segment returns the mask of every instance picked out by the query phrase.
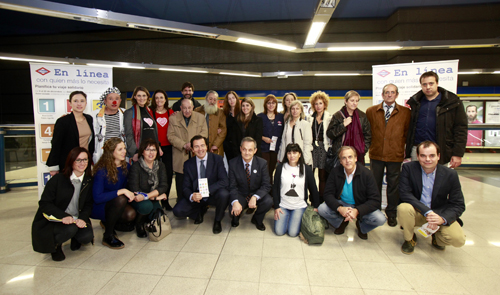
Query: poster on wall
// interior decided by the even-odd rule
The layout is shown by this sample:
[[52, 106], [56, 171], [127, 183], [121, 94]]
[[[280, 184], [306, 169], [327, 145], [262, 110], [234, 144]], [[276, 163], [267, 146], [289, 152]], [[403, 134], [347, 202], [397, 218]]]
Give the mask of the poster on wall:
[[[481, 124], [484, 122], [483, 107], [483, 101], [463, 101], [464, 106], [468, 120], [468, 124]], [[483, 140], [483, 130], [468, 130], [467, 142], [466, 147], [473, 147], [482, 146]]]
[[87, 95], [87, 102], [85, 113], [91, 114], [94, 109], [100, 108], [99, 96], [109, 87], [112, 86], [112, 68], [105, 68], [74, 65], [51, 64], [41, 63], [30, 63], [30, 68], [34, 113], [36, 145], [38, 155], [37, 160], [37, 169], [39, 196], [40, 196], [46, 183], [51, 178], [46, 162], [51, 149], [51, 142], [54, 130], [54, 126], [57, 119], [67, 114], [71, 113], [71, 107], [68, 100], [70, 93], [74, 91], [84, 91]]
[[[500, 101], [486, 101], [486, 123], [500, 123]], [[500, 130], [485, 130], [485, 147], [500, 147]]]
[[439, 86], [446, 89], [456, 94], [457, 90], [458, 64], [459, 60], [448, 60], [446, 61], [440, 61], [398, 64], [376, 65], [372, 65], [372, 75], [373, 105], [379, 104], [383, 101], [382, 96], [382, 91], [384, 86], [391, 83], [396, 85], [399, 91], [399, 95], [397, 101], [398, 104], [405, 105], [407, 100], [416, 93], [421, 90], [419, 79], [422, 74], [428, 71], [433, 71], [439, 75]]

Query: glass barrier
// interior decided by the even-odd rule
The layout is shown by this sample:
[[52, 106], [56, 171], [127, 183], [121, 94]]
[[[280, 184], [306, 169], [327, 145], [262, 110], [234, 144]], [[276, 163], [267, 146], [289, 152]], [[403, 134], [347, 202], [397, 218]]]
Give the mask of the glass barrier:
[[31, 181], [37, 181], [36, 150], [35, 135], [5, 135], [5, 168], [6, 174], [5, 176], [7, 183], [12, 183], [22, 181], [22, 182]]

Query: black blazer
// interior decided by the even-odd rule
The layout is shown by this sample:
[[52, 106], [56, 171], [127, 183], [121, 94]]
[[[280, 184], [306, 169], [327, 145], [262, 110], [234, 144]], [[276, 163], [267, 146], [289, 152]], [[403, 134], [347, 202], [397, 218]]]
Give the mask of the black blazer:
[[248, 185], [245, 169], [243, 165], [243, 160], [240, 155], [229, 162], [229, 170], [230, 196], [230, 202], [237, 200], [241, 203], [250, 195], [257, 195], [262, 198], [270, 192], [271, 188], [270, 179], [267, 165], [267, 161], [262, 158], [255, 156], [253, 158], [251, 169], [250, 188]]
[[[135, 192], [142, 192], [147, 193], [151, 192], [152, 185], [148, 183], [149, 176], [147, 172], [140, 166], [139, 162], [134, 162], [129, 170], [127, 187], [130, 191]], [[160, 195], [166, 192], [168, 188], [167, 177], [166, 169], [162, 161], [157, 160], [159, 165], [158, 173], [158, 177], [159, 183], [157, 189]]]
[[[206, 177], [208, 181], [210, 195], [215, 194], [220, 189], [228, 189], [229, 183], [228, 177], [224, 165], [222, 157], [211, 152], [207, 152]], [[184, 164], [183, 196], [187, 199], [195, 192], [199, 192], [198, 185], [198, 168], [196, 164], [196, 156], [187, 160]]]
[[263, 120], [254, 113], [247, 127], [243, 133], [243, 124], [236, 119], [237, 125], [234, 129], [235, 135], [235, 139], [237, 146], [238, 154], [239, 156], [239, 149], [241, 141], [244, 137], [252, 137], [257, 143], [257, 153], [254, 155], [261, 157], [261, 147], [263, 132]]
[[[39, 207], [34, 218], [32, 225], [32, 244], [34, 251], [42, 253], [51, 253], [55, 251], [55, 245], [53, 228], [55, 223], [47, 220], [42, 214], [52, 215], [60, 219], [70, 215], [65, 212], [73, 196], [74, 191], [74, 187], [70, 180], [64, 174], [60, 173], [52, 177], [47, 183], [39, 201]], [[78, 218], [84, 220], [88, 226], [92, 227], [89, 219], [92, 209], [93, 202], [92, 191], [92, 183], [90, 175], [84, 175], [79, 198], [79, 214]]]
[[412, 205], [417, 211], [423, 214], [432, 209], [437, 214], [445, 219], [449, 225], [458, 219], [465, 210], [464, 198], [457, 172], [454, 170], [438, 164], [437, 167], [431, 201], [431, 208], [429, 208], [420, 201], [422, 192], [422, 170], [419, 162], [416, 161], [403, 164], [399, 185], [401, 202], [408, 203]]
[[[59, 165], [59, 171], [62, 171], [65, 165], [66, 159], [70, 151], [74, 148], [79, 146], [79, 134], [77, 125], [74, 114], [72, 113], [59, 118], [55, 123], [53, 137], [51, 141], [52, 145], [50, 153], [46, 163], [47, 166], [52, 166]], [[91, 156], [94, 152], [94, 141], [95, 137], [92, 116], [84, 114], [91, 131], [91, 140], [87, 146]]]
[[[305, 172], [305, 177], [304, 198], [307, 203], [308, 194], [311, 203], [314, 208], [318, 208], [319, 204], [319, 195], [314, 176], [314, 174], [310, 166], [304, 164]], [[281, 188], [281, 176], [283, 167], [283, 163], [278, 163], [274, 176], [273, 193], [274, 209], [279, 208], [281, 198], [280, 194]]]
[[[379, 190], [372, 172], [358, 162], [357, 162], [352, 184], [355, 207], [359, 212], [359, 217], [361, 217], [376, 210], [381, 208], [381, 198]], [[337, 167], [333, 168], [327, 181], [324, 192], [324, 199], [329, 208], [336, 211], [341, 204], [339, 202], [346, 179], [343, 165], [338, 165]]]

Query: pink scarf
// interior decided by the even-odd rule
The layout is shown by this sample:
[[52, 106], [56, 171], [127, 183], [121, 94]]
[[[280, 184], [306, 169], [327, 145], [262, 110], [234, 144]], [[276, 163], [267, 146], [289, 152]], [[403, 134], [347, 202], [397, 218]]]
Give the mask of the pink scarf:
[[[353, 113], [352, 118], [352, 123], [347, 126], [347, 130], [345, 134], [346, 135], [342, 146], [350, 146], [354, 147], [358, 155], [358, 161], [365, 153], [365, 146], [364, 137], [361, 124], [357, 108]], [[345, 106], [343, 106], [341, 110], [345, 117], [350, 117]]]

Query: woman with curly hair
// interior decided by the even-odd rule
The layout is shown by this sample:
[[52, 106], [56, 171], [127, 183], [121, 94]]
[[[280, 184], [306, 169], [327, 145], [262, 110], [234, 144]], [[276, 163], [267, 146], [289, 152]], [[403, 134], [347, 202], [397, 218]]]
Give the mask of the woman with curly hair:
[[101, 224], [105, 230], [103, 236], [102, 244], [112, 249], [120, 249], [124, 247], [124, 243], [118, 239], [115, 232], [115, 228], [118, 222], [131, 222], [135, 220], [136, 211], [128, 204], [136, 199], [135, 194], [127, 189], [127, 176], [130, 165], [125, 161], [126, 155], [126, 150], [124, 142], [120, 139], [115, 137], [106, 141], [103, 147], [103, 154], [93, 170], [94, 177], [93, 190], [94, 203], [91, 217], [95, 219], [101, 219]]
[[227, 135], [223, 143], [223, 146], [227, 160], [228, 161], [240, 154], [239, 149], [240, 144], [235, 137], [236, 133], [235, 129], [237, 122], [237, 118], [241, 110], [240, 98], [238, 96], [235, 91], [230, 91], [225, 95], [223, 107], [223, 111], [226, 116]]

